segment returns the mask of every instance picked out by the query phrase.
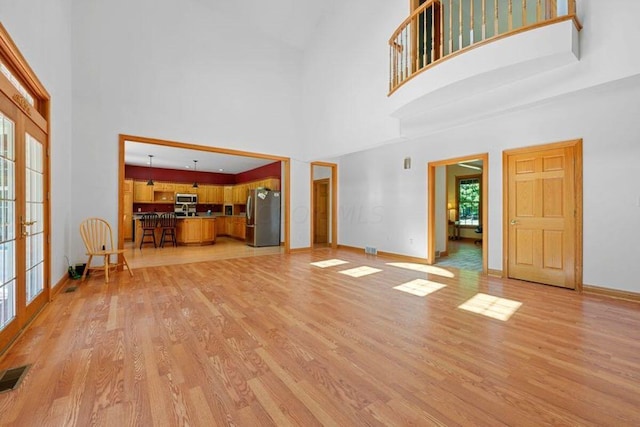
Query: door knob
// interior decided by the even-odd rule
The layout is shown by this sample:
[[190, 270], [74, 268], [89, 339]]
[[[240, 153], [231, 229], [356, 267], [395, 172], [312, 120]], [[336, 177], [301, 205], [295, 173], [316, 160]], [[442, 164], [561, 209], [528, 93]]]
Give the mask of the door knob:
[[510, 222], [511, 225], [515, 225], [519, 223], [517, 222], [519, 221], [512, 219]]

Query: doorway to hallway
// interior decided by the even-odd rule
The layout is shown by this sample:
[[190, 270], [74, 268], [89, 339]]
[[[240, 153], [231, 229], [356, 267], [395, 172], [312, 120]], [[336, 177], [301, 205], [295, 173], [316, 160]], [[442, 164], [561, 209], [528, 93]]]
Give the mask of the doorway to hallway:
[[442, 265], [468, 270], [479, 271], [486, 274], [488, 269], [487, 250], [488, 186], [488, 154], [485, 153], [436, 161], [428, 163], [428, 208], [427, 263]]

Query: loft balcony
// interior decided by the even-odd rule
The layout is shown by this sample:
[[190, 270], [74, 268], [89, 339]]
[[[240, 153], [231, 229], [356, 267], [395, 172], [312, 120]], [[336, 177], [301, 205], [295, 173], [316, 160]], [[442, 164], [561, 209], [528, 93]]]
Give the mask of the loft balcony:
[[[393, 95], [396, 113], [416, 100], [416, 87], [419, 95], [424, 96], [446, 86], [452, 86], [464, 81], [468, 86], [484, 74], [484, 80], [498, 81], [504, 75], [505, 81], [518, 79], [578, 60], [578, 31], [582, 28], [576, 14], [576, 0], [415, 0], [421, 3], [397, 29], [389, 40], [390, 75], [389, 84], [389, 96]], [[420, 80], [419, 84], [411, 83], [413, 93], [400, 95], [399, 90], [413, 80]], [[438, 83], [425, 83], [430, 74]], [[475, 49], [482, 46], [488, 47], [483, 49]]]

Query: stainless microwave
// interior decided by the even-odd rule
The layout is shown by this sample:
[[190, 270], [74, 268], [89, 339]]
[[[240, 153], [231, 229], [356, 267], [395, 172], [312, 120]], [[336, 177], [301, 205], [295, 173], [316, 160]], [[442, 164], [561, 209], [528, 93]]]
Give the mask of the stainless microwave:
[[186, 194], [177, 193], [175, 199], [175, 204], [197, 204], [197, 194]]

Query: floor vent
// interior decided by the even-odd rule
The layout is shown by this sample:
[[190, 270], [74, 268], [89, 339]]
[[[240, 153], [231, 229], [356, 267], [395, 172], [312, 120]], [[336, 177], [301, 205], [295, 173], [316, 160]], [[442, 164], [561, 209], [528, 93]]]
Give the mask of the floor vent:
[[77, 286], [69, 286], [71, 287], [67, 287], [64, 291], [66, 293], [75, 292], [77, 290]]
[[0, 373], [0, 393], [7, 392], [16, 389], [26, 374], [31, 365], [26, 365], [21, 367], [13, 368], [9, 369]]
[[377, 248], [369, 246], [366, 246], [365, 249], [365, 254], [376, 255], [377, 255]]

